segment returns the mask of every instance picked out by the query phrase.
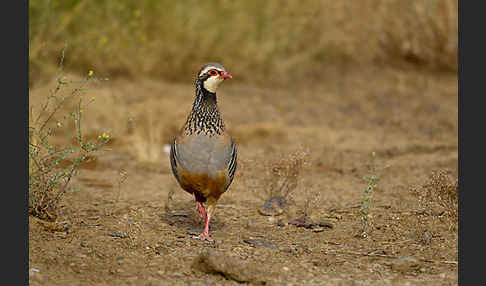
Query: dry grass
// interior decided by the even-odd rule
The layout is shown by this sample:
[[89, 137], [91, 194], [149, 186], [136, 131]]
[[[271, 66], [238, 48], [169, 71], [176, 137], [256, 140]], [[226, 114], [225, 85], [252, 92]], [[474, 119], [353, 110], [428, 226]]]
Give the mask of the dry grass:
[[[173, 142], [175, 136], [182, 126], [182, 120], [173, 120], [174, 113], [167, 109], [172, 106], [160, 105], [155, 104], [155, 108], [149, 108], [144, 112], [136, 114], [132, 122], [133, 131], [127, 134], [127, 139], [131, 147], [131, 151], [138, 161], [151, 163], [156, 162], [160, 162], [162, 158], [168, 156], [163, 149]], [[181, 116], [176, 117], [182, 119], [182, 112], [187, 111], [181, 108]], [[149, 104], [148, 106], [153, 106]]]
[[257, 187], [254, 192], [264, 203], [259, 210], [260, 214], [271, 215], [279, 215], [285, 212], [287, 217], [292, 219], [299, 215], [303, 217], [310, 217], [321, 199], [320, 192], [315, 192], [312, 176], [307, 176], [303, 173], [311, 171], [310, 160], [310, 151], [303, 148], [299, 148], [284, 155], [278, 155], [268, 162], [263, 164], [262, 177], [258, 180]]
[[160, 161], [162, 156], [164, 155], [163, 148], [163, 144], [168, 142], [163, 142], [164, 134], [164, 126], [157, 123], [152, 112], [150, 110], [147, 114], [143, 114], [140, 119], [136, 121], [133, 135], [129, 137], [130, 141], [132, 144], [134, 152], [139, 161], [144, 162], [155, 162]]
[[288, 198], [291, 193], [297, 188], [301, 174], [306, 164], [308, 164], [309, 153], [303, 150], [297, 150], [271, 163], [266, 169], [266, 174], [264, 182], [265, 190], [268, 194], [268, 197], [279, 197]]
[[458, 26], [458, 1], [415, 0], [411, 1], [387, 0], [356, 1], [350, 2], [322, 0], [303, 5], [299, 2], [263, 1], [185, 1], [181, 2], [145, 0], [137, 1], [29, 1], [29, 49], [30, 79], [32, 83], [54, 74], [59, 52], [67, 41], [69, 48], [68, 66], [74, 71], [84, 73], [91, 68], [100, 75], [137, 77], [141, 75], [163, 78], [169, 80], [184, 81], [197, 70], [204, 61], [220, 61], [240, 80], [263, 84], [272, 82], [287, 83], [289, 79], [306, 79], [317, 80], [333, 71], [344, 72], [350, 66], [375, 64], [394, 65], [408, 64], [457, 72]]
[[[380, 37], [379, 41], [382, 46], [385, 58], [382, 60], [391, 59], [398, 59], [438, 69], [457, 71], [458, 33], [458, 1], [439, 1], [435, 0], [419, 1], [403, 1], [395, 0], [393, 1], [383, 1], [379, 8], [377, 13], [379, 25], [379, 31]], [[399, 11], [400, 16], [397, 15], [391, 11]]]
[[[63, 73], [64, 50], [63, 51], [56, 85], [51, 90], [38, 97], [38, 104], [30, 104], [29, 133], [29, 214], [39, 218], [54, 221], [57, 217], [58, 204], [70, 185], [72, 178], [78, 174], [81, 164], [91, 161], [96, 153], [108, 143], [110, 136], [105, 132], [93, 138], [86, 136], [82, 127], [84, 123], [85, 111], [93, 101], [86, 99], [84, 95], [86, 87], [99, 80], [90, 76], [81, 81], [67, 80]], [[64, 141], [64, 144], [56, 144], [56, 136], [64, 133], [71, 141]]]
[[429, 177], [427, 182], [419, 188], [413, 188], [412, 192], [418, 196], [420, 206], [424, 214], [433, 215], [445, 215], [450, 217], [453, 219], [457, 219], [458, 215], [458, 201], [459, 187], [457, 179], [453, 180], [447, 170], [440, 170], [438, 171], [434, 171]]

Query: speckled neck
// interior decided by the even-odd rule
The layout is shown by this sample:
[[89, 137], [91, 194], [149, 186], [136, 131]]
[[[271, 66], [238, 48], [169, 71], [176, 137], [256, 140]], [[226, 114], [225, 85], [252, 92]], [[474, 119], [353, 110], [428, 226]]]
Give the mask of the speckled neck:
[[195, 84], [195, 97], [191, 112], [187, 119], [184, 128], [185, 135], [200, 134], [211, 136], [216, 134], [221, 135], [224, 131], [224, 124], [220, 114], [217, 102], [216, 93], [208, 92], [203, 86], [203, 79], [197, 78]]

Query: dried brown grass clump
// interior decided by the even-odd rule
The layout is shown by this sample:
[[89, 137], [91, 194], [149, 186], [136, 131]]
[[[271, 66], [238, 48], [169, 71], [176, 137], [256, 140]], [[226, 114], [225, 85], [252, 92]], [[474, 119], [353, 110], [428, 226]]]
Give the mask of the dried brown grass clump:
[[128, 138], [133, 147], [131, 151], [139, 162], [159, 162], [165, 156], [169, 155], [165, 153], [164, 148], [168, 148], [174, 139], [179, 130], [174, 121], [166, 120], [160, 120], [160, 118], [167, 118], [167, 115], [156, 117], [152, 111], [147, 111], [147, 114], [142, 114], [134, 120], [134, 128], [133, 133]]
[[307, 162], [309, 155], [307, 151], [302, 150], [298, 150], [270, 164], [269, 168], [266, 169], [267, 174], [266, 189], [270, 197], [276, 197], [280, 196], [286, 198], [296, 189], [299, 181], [299, 176]]
[[[309, 151], [300, 149], [285, 156], [275, 160], [265, 165], [264, 171], [265, 175], [261, 184], [264, 195], [259, 197], [265, 202], [259, 209], [259, 213], [265, 215], [278, 215], [283, 214], [286, 208], [289, 212], [288, 205], [296, 206], [295, 201], [292, 197], [292, 193], [301, 185], [301, 192], [305, 200], [301, 208], [301, 210], [305, 216], [309, 215], [316, 197], [309, 193], [311, 186], [310, 180], [306, 180], [302, 183], [302, 173], [309, 164]], [[295, 214], [286, 213], [293, 217]]]
[[431, 215], [445, 215], [454, 218], [458, 218], [458, 198], [459, 188], [457, 179], [453, 180], [449, 175], [449, 172], [445, 170], [440, 170], [438, 171], [434, 171], [430, 176], [427, 182], [419, 188], [412, 189], [413, 193], [418, 196], [420, 206], [424, 214]]

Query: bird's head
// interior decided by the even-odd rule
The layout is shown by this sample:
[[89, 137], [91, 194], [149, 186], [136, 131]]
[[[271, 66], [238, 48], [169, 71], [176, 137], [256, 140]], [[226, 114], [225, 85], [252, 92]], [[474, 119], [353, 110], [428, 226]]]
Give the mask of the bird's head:
[[196, 82], [202, 83], [203, 88], [212, 93], [215, 93], [219, 85], [226, 79], [230, 79], [233, 77], [225, 69], [221, 64], [215, 63], [208, 63], [202, 67], [198, 74]]

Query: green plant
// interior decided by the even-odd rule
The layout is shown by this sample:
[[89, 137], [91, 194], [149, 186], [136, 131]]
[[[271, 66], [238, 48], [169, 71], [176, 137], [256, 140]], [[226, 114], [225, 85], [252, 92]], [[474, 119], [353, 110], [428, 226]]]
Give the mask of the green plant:
[[376, 153], [372, 151], [372, 158], [369, 167], [369, 175], [363, 176], [363, 180], [365, 181], [367, 185], [363, 192], [363, 196], [360, 202], [360, 217], [362, 225], [362, 229], [360, 231], [360, 237], [367, 237], [368, 233], [371, 229], [372, 223], [372, 216], [370, 213], [370, 206], [371, 208], [373, 190], [377, 187], [380, 180], [376, 172], [380, 170], [389, 167], [387, 166], [380, 168], [376, 167]]
[[[67, 81], [63, 75], [63, 65], [66, 47], [61, 52], [56, 88], [51, 92], [37, 110], [37, 106], [30, 106], [29, 129], [29, 214], [43, 219], [52, 221], [56, 219], [56, 212], [59, 201], [66, 192], [71, 179], [79, 173], [78, 168], [82, 163], [93, 159], [92, 153], [102, 148], [109, 141], [110, 136], [105, 132], [94, 140], [85, 140], [82, 133], [82, 125], [83, 115], [87, 106], [95, 100], [92, 99], [85, 103], [83, 94], [88, 84], [98, 81], [91, 70], [83, 81]], [[63, 131], [73, 132], [75, 140], [73, 145], [61, 145], [53, 143], [57, 133], [61, 133]], [[67, 87], [72, 84], [78, 86], [66, 91]], [[68, 114], [60, 115], [64, 110]]]

